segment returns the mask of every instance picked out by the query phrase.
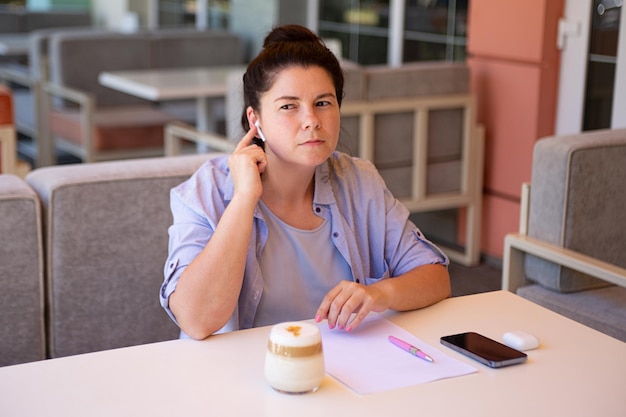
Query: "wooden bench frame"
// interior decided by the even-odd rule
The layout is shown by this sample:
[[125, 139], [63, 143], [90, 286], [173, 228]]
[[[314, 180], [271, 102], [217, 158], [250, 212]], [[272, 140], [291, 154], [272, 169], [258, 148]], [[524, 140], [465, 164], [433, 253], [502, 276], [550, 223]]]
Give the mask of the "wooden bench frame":
[[560, 265], [592, 276], [619, 286], [626, 287], [626, 269], [597, 259], [584, 254], [527, 236], [530, 198], [530, 184], [525, 182], [522, 186], [522, 194], [520, 220], [520, 232], [515, 234], [509, 234], [505, 235], [502, 277], [502, 289], [514, 292], [527, 283], [524, 271], [524, 260], [526, 253]]

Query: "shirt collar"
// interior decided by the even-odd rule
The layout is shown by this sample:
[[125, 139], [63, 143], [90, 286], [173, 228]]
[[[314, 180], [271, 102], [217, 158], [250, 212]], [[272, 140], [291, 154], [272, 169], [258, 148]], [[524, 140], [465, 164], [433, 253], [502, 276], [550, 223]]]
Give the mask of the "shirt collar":
[[331, 162], [330, 158], [323, 163], [316, 167], [315, 174], [315, 191], [313, 203], [323, 205], [335, 204], [335, 199], [330, 180], [330, 168]]

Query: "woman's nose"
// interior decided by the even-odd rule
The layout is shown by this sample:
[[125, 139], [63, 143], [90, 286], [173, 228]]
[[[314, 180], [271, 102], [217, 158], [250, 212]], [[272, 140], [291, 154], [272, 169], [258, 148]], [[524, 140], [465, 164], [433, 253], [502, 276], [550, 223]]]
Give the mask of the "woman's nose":
[[320, 120], [313, 109], [309, 109], [311, 110], [307, 110], [303, 120], [303, 129], [306, 130], [315, 130], [320, 128]]

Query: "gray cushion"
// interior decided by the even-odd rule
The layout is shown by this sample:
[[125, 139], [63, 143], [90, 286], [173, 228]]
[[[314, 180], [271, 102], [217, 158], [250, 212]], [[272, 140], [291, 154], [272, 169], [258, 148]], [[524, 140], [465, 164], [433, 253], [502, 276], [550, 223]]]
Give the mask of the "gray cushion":
[[52, 35], [66, 32], [75, 33], [111, 33], [111, 31], [88, 26], [76, 26], [74, 27], [57, 27], [33, 30], [29, 35], [29, 48], [28, 57], [31, 74], [34, 79], [47, 79], [48, 69], [49, 40]]
[[626, 288], [614, 286], [568, 294], [553, 291], [538, 285], [530, 285], [518, 289], [517, 293], [527, 299], [565, 316], [618, 339], [626, 342], [626, 330], [624, 326], [626, 322]]
[[91, 13], [88, 11], [83, 12], [79, 11], [30, 11], [23, 8], [19, 8], [14, 10], [0, 10], [0, 33], [24, 33], [43, 28], [77, 26], [91, 26]]
[[177, 338], [179, 331], [159, 305], [158, 290], [162, 281], [163, 265], [167, 256], [168, 237], [167, 230], [172, 221], [169, 206], [169, 190], [187, 178], [211, 155], [194, 155], [168, 158], [156, 158], [58, 166], [38, 169], [28, 175], [27, 180], [40, 196], [46, 212], [47, 245], [50, 249], [47, 258], [47, 275], [49, 294], [49, 349], [51, 357], [56, 357]]
[[12, 175], [0, 175], [0, 286], [2, 290], [0, 294], [0, 366], [45, 359], [43, 288], [43, 258], [42, 229], [39, 200], [33, 190], [21, 179]]
[[[394, 67], [368, 67], [366, 71], [367, 80], [366, 84], [367, 98], [371, 100], [402, 98], [415, 98], [441, 95], [464, 94], [469, 93], [469, 68], [464, 63], [434, 62], [420, 62]], [[428, 194], [458, 192], [461, 188], [461, 169], [464, 113], [462, 109], [430, 110], [428, 117], [428, 176], [426, 190]], [[410, 196], [412, 187], [412, 173], [410, 169], [413, 159], [413, 138], [416, 121], [412, 112], [381, 114], [376, 116], [375, 137], [379, 138], [375, 144], [374, 162], [381, 171], [387, 182], [395, 181], [396, 197]]]
[[[564, 247], [622, 267], [626, 267], [626, 195], [623, 190], [626, 177], [626, 129], [608, 131], [597, 131], [574, 135], [548, 138], [538, 141], [534, 149], [529, 224], [529, 236]], [[605, 282], [528, 255], [525, 266], [528, 278], [548, 288], [566, 292], [576, 291], [608, 285]]]
[[88, 11], [84, 12], [72, 11], [29, 11], [24, 14], [25, 19], [23, 22], [24, 25], [22, 29], [25, 32], [30, 32], [37, 29], [61, 27], [80, 26], [89, 26], [92, 24], [91, 13]]
[[151, 65], [151, 49], [150, 38], [141, 34], [136, 34], [132, 36], [116, 33], [88, 33], [80, 32], [75, 33], [71, 32], [54, 33], [49, 40], [50, 78], [53, 82], [94, 94], [97, 106], [116, 105], [128, 105], [149, 102], [137, 97], [119, 92], [101, 85], [98, 80], [99, 74], [104, 71], [149, 69]]
[[367, 98], [371, 100], [386, 98], [415, 97], [448, 94], [460, 94], [469, 92], [469, 67], [463, 63], [439, 62], [421, 62], [405, 64], [399, 67], [379, 66], [367, 67]]
[[356, 63], [342, 59], [340, 63], [344, 74], [344, 100], [362, 100], [366, 98], [366, 72], [364, 68]]
[[[460, 187], [461, 165], [460, 161], [450, 161], [452, 162], [433, 163], [428, 165], [426, 184], [426, 194], [433, 194], [447, 192], [459, 192]], [[408, 165], [406, 166], [396, 166], [380, 167], [379, 171], [385, 182], [392, 193], [396, 198], [411, 198], [412, 185], [414, 176], [412, 166]]]
[[236, 65], [243, 64], [244, 50], [242, 41], [237, 35], [224, 31], [213, 30], [203, 31], [184, 29], [162, 29], [152, 33], [152, 67], [157, 68], [192, 67]]
[[0, 10], [0, 33], [13, 33], [21, 31], [21, 15], [11, 11]]

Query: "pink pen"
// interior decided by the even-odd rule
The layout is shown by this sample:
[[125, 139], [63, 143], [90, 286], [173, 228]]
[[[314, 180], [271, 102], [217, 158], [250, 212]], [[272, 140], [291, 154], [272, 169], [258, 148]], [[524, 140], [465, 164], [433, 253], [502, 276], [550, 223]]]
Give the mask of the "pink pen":
[[390, 342], [399, 347], [403, 350], [413, 355], [429, 362], [434, 362], [433, 358], [428, 355], [422, 351], [418, 348], [404, 341], [393, 336], [389, 336], [388, 339]]

